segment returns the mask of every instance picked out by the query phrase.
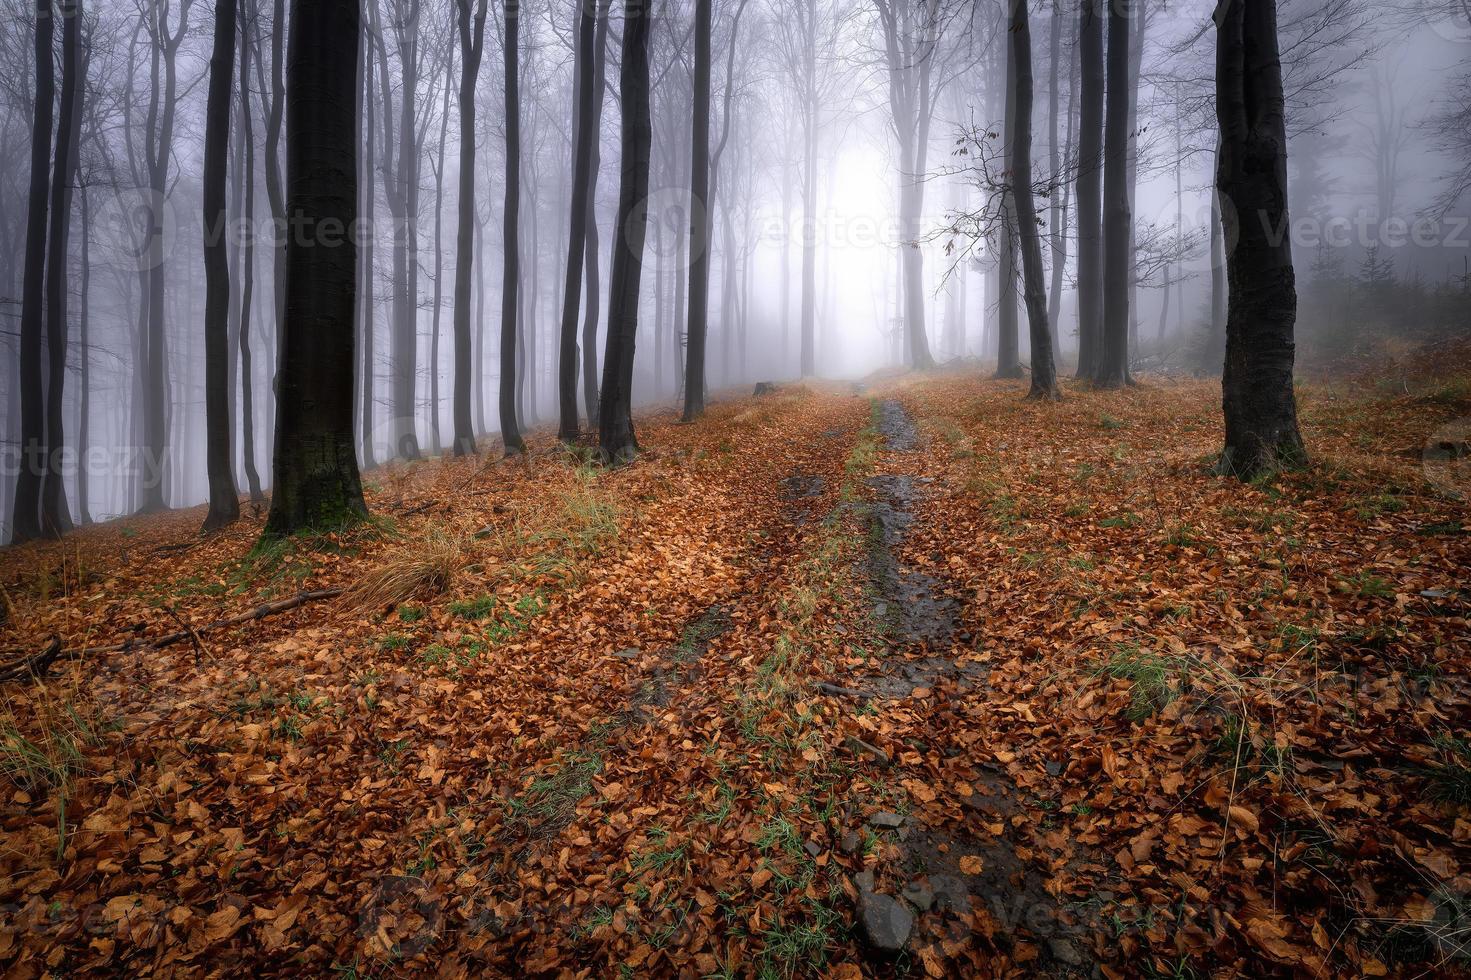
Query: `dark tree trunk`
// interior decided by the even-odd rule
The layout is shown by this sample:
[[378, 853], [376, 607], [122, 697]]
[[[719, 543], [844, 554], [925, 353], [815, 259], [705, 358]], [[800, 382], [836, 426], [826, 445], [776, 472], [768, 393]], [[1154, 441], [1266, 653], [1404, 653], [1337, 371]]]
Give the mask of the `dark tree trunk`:
[[1040, 237], [1032, 191], [1032, 120], [1034, 86], [1027, 0], [1014, 0], [1012, 7], [1010, 52], [1015, 83], [1013, 139], [1011, 153], [1012, 187], [1021, 252], [1024, 295], [1028, 317], [1031, 352], [1031, 385], [1028, 398], [1056, 401], [1060, 396], [1057, 384], [1051, 333], [1048, 318]]
[[432, 276], [433, 286], [430, 349], [428, 362], [429, 392], [428, 400], [431, 450], [433, 455], [440, 455], [443, 447], [440, 419], [440, 345], [443, 298], [443, 249], [442, 244], [444, 167], [450, 96], [450, 75], [453, 65], [452, 59], [446, 55], [439, 136], [435, 165], [435, 215], [433, 237], [434, 265]]
[[606, 53], [610, 0], [597, 0], [597, 24], [594, 45], [593, 71], [594, 79], [594, 100], [589, 129], [592, 135], [588, 181], [587, 214], [587, 230], [585, 256], [586, 295], [581, 348], [582, 376], [584, 404], [590, 430], [597, 428], [598, 388], [597, 332], [600, 313], [600, 255], [597, 216], [597, 190], [601, 158], [601, 123], [606, 91]]
[[1096, 381], [1102, 387], [1117, 388], [1128, 384], [1129, 294], [1132, 260], [1130, 252], [1131, 222], [1128, 181], [1128, 144], [1131, 5], [1127, 0], [1118, 0], [1110, 5], [1108, 37], [1106, 112], [1104, 140], [1104, 189], [1103, 328]]
[[1102, 335], [1102, 284], [1103, 272], [1101, 200], [1105, 84], [1103, 36], [1104, 22], [1099, 0], [1083, 0], [1079, 28], [1079, 66], [1081, 75], [1075, 221], [1078, 241], [1077, 288], [1079, 347], [1076, 378], [1091, 380], [1098, 376]]
[[631, 397], [643, 251], [647, 230], [646, 201], [648, 190], [652, 128], [650, 107], [649, 42], [653, 14], [651, 0], [627, 0], [620, 81], [622, 120], [620, 186], [610, 286], [609, 319], [599, 411], [601, 457], [606, 464], [629, 463], [638, 449], [631, 413]]
[[374, 229], [376, 206], [375, 177], [377, 144], [376, 95], [369, 34], [365, 32], [362, 57], [363, 71], [363, 95], [365, 135], [363, 143], [364, 162], [360, 170], [362, 176], [361, 197], [365, 232], [361, 236], [361, 280], [359, 287], [361, 306], [361, 321], [359, 327], [362, 344], [362, 365], [359, 382], [359, 417], [361, 445], [360, 463], [364, 469], [375, 467], [374, 424], [376, 376], [375, 347], [376, 311], [374, 241]]
[[353, 421], [356, 279], [356, 243], [349, 232], [357, 217], [356, 121], [358, 108], [357, 61], [360, 29], [358, 0], [293, 0], [287, 73], [287, 206], [300, 226], [287, 245], [286, 302], [274, 462], [274, 486], [266, 536], [279, 536], [343, 526], [366, 516], [354, 446]]
[[714, 216], [710, 196], [710, 144], [712, 0], [696, 0], [695, 10], [692, 127], [690, 226], [690, 281], [683, 421], [692, 421], [702, 416], [705, 410], [706, 364], [711, 225]]
[[[1020, 361], [1017, 300], [1018, 272], [1018, 230], [1019, 212], [1014, 178], [1003, 194], [1003, 217], [999, 232], [997, 277], [998, 289], [998, 334], [996, 378], [1019, 378], [1024, 374]], [[1015, 60], [1009, 45], [1005, 50], [1005, 81], [1003, 143], [1008, 160], [1014, 159], [1014, 149], [1017, 137], [1016, 127], [1017, 85]]]
[[239, 518], [239, 500], [233, 472], [232, 425], [230, 414], [229, 325], [230, 288], [226, 231], [227, 168], [236, 29], [236, 0], [216, 0], [213, 48], [209, 70], [203, 172], [203, 251], [205, 270], [205, 325], [206, 456], [210, 503], [202, 529], [207, 532], [226, 526]]
[[240, 246], [243, 255], [238, 340], [241, 386], [242, 447], [244, 468], [251, 502], [259, 505], [264, 499], [255, 454], [255, 436], [253, 358], [250, 335], [255, 273], [254, 242], [255, 236], [250, 230], [255, 218], [255, 150], [249, 82], [249, 60], [252, 53], [253, 29], [258, 20], [258, 8], [252, 0], [249, 36], [242, 30], [240, 41], [240, 139], [242, 143], [243, 175], [243, 216], [248, 223], [245, 237]]
[[475, 452], [475, 434], [471, 410], [472, 372], [477, 369], [473, 361], [471, 327], [471, 278], [473, 269], [475, 202], [475, 86], [483, 53], [484, 28], [487, 15], [487, 0], [478, 0], [472, 23], [470, 0], [457, 0], [458, 24], [461, 54], [459, 192], [453, 322], [454, 340], [454, 389], [453, 393], [454, 455], [461, 456]]
[[506, 151], [503, 220], [503, 277], [500, 346], [499, 410], [503, 444], [507, 456], [526, 451], [518, 428], [516, 390], [517, 339], [520, 233], [519, 222], [521, 153], [520, 138], [519, 73], [518, 33], [520, 0], [504, 0], [504, 44], [505, 144]]
[[1246, 479], [1284, 467], [1301, 466], [1307, 456], [1298, 427], [1293, 384], [1296, 295], [1288, 222], [1285, 115], [1275, 0], [1234, 0], [1219, 11], [1216, 87], [1220, 139], [1216, 186], [1222, 200], [1226, 237], [1235, 244], [1226, 257], [1229, 297], [1223, 382], [1225, 444], [1218, 463], [1219, 470]]
[[592, 129], [595, 96], [594, 51], [597, 29], [597, 15], [590, 0], [584, 0], [580, 7], [575, 73], [576, 79], [575, 134], [566, 268], [561, 321], [558, 373], [559, 417], [559, 438], [571, 442], [579, 436], [579, 418], [577, 392], [578, 374], [578, 320], [585, 261], [593, 145], [599, 136]]
[[91, 264], [90, 255], [91, 215], [86, 183], [80, 189], [81, 244], [79, 296], [81, 303], [78, 319], [79, 332], [78, 421], [77, 446], [77, 522], [80, 527], [92, 523], [89, 507], [89, 492], [87, 459], [90, 445], [90, 410], [91, 388], [90, 363], [91, 359], [89, 298], [90, 294]]

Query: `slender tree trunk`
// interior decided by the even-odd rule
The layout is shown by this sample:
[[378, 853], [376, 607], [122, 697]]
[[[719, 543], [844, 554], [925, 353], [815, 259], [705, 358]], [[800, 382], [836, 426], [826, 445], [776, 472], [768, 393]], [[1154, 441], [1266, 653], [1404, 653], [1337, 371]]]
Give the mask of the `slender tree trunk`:
[[523, 453], [526, 449], [518, 427], [516, 393], [517, 337], [520, 234], [519, 220], [521, 168], [518, 41], [520, 0], [504, 0], [504, 20], [505, 152], [505, 193], [503, 213], [503, 277], [500, 343], [499, 416], [505, 454], [510, 455]]
[[474, 217], [475, 342], [474, 369], [473, 373], [476, 433], [482, 436], [488, 434], [486, 415], [485, 324], [484, 247], [484, 225], [477, 208]]
[[90, 296], [91, 262], [90, 258], [91, 216], [87, 184], [83, 183], [80, 187], [81, 246], [79, 296], [81, 307], [78, 318], [79, 336], [78, 419], [77, 442], [77, 524], [82, 527], [92, 523], [89, 502], [89, 480], [87, 460], [90, 446], [90, 409], [91, 391]]
[[1031, 352], [1031, 385], [1028, 398], [1057, 401], [1060, 397], [1056, 379], [1051, 331], [1047, 311], [1041, 243], [1032, 191], [1032, 120], [1034, 85], [1027, 0], [1012, 0], [1010, 53], [1015, 81], [1014, 120], [1011, 164], [1013, 196], [1015, 200], [1023, 270], [1024, 296], [1028, 315]]
[[374, 78], [370, 35], [366, 31], [362, 43], [364, 127], [362, 179], [361, 191], [364, 230], [360, 238], [361, 263], [361, 281], [358, 286], [361, 303], [361, 320], [359, 328], [363, 350], [359, 386], [360, 462], [365, 470], [376, 466], [374, 434], [376, 374], [376, 269], [374, 256], [376, 209], [375, 177], [377, 144], [377, 96]]
[[235, 65], [236, 0], [216, 0], [213, 48], [210, 64], [206, 121], [203, 184], [203, 244], [206, 296], [205, 303], [206, 455], [210, 505], [202, 529], [207, 532], [217, 530], [239, 519], [239, 500], [233, 472], [232, 425], [229, 408], [229, 316], [230, 292], [226, 200], [230, 112]]
[[[356, 66], [360, 33], [358, 0], [293, 0], [288, 64], [287, 173], [288, 208], [300, 226], [287, 245], [287, 315], [284, 323], [272, 501], [265, 536], [273, 537], [343, 526], [367, 516], [354, 447], [353, 412], [357, 253], [354, 237], [343, 233], [357, 220], [356, 122], [358, 109]], [[331, 239], [336, 247], [321, 247]]]
[[[998, 302], [997, 378], [1020, 378], [1023, 374], [1020, 358], [1017, 299], [1018, 275], [1018, 224], [1020, 220], [1015, 177], [1003, 191], [1003, 215], [999, 236], [997, 280]], [[1015, 59], [1008, 44], [1005, 56], [1005, 115], [1003, 143], [1008, 160], [1014, 160], [1017, 137], [1017, 84]]]
[[255, 275], [254, 223], [255, 215], [255, 146], [249, 83], [249, 62], [252, 52], [253, 29], [258, 20], [258, 9], [255, 0], [251, 0], [250, 35], [243, 26], [240, 37], [240, 125], [238, 137], [242, 145], [243, 175], [243, 202], [241, 213], [245, 223], [243, 239], [240, 244], [242, 274], [240, 288], [240, 310], [238, 328], [238, 346], [241, 383], [241, 405], [243, 466], [252, 503], [258, 504], [265, 500], [256, 463], [254, 401], [253, 352], [251, 346], [250, 331]]
[[1131, 2], [1116, 2], [1110, 5], [1108, 36], [1106, 114], [1104, 140], [1104, 241], [1103, 330], [1097, 383], [1104, 388], [1118, 388], [1128, 384], [1129, 294], [1132, 260], [1130, 252], [1131, 219], [1128, 183], [1128, 141]]
[[473, 359], [471, 329], [471, 277], [474, 270], [475, 178], [475, 87], [483, 51], [484, 30], [487, 13], [487, 0], [478, 0], [472, 20], [470, 0], [457, 0], [457, 21], [461, 51], [460, 110], [460, 147], [453, 327], [454, 335], [454, 389], [453, 393], [454, 455], [464, 456], [475, 452], [475, 435], [471, 413], [472, 373], [479, 370]]
[[695, 0], [692, 152], [690, 219], [690, 284], [688, 324], [686, 334], [685, 402], [682, 420], [689, 422], [701, 417], [705, 411], [706, 361], [712, 208], [710, 197], [710, 124], [712, 61], [712, 0]]
[[558, 375], [559, 415], [559, 439], [572, 442], [579, 436], [579, 419], [577, 399], [578, 365], [578, 318], [586, 251], [593, 145], [599, 136], [592, 130], [595, 93], [594, 67], [597, 16], [591, 0], [583, 0], [580, 9], [575, 72], [576, 78], [575, 130], [566, 272], [562, 302]]
[[1105, 87], [1103, 33], [1104, 19], [1099, 0], [1082, 0], [1079, 29], [1079, 63], [1081, 78], [1076, 209], [1075, 217], [1078, 241], [1077, 288], [1079, 347], [1076, 377], [1092, 381], [1098, 377], [1103, 328], [1103, 278], [1102, 217], [1103, 132]]
[[1219, 13], [1216, 97], [1220, 138], [1216, 188], [1225, 203], [1227, 237], [1236, 243], [1227, 256], [1229, 294], [1223, 386], [1225, 444], [1218, 463], [1218, 470], [1246, 480], [1277, 469], [1302, 465], [1307, 459], [1297, 421], [1293, 383], [1296, 294], [1288, 224], [1285, 111], [1275, 0], [1235, 0]]
[[[807, 30], [805, 58], [803, 122], [804, 126], [804, 212], [802, 254], [801, 357], [801, 377], [815, 376], [815, 310], [817, 215], [816, 186], [818, 107], [816, 79], [816, 41], [818, 9], [815, 0], [806, 0]], [[912, 172], [899, 175], [902, 182], [912, 179]], [[901, 224], [908, 212], [901, 208]], [[906, 249], [905, 264], [908, 272], [909, 257]], [[911, 324], [909, 328], [911, 338], [916, 328]], [[907, 235], [908, 228], [901, 228], [901, 235]], [[901, 204], [906, 198], [901, 193]]]
[[433, 238], [434, 257], [433, 288], [433, 302], [429, 364], [429, 412], [431, 448], [433, 455], [440, 455], [443, 447], [440, 419], [439, 377], [440, 373], [440, 339], [443, 299], [443, 249], [442, 244], [444, 164], [448, 124], [451, 60], [446, 56], [445, 73], [442, 97], [440, 129], [435, 170], [435, 214]]
[[643, 255], [647, 228], [646, 216], [640, 211], [647, 196], [652, 136], [650, 105], [649, 44], [653, 15], [650, 0], [626, 0], [620, 87], [622, 108], [620, 187], [616, 227], [621, 231], [615, 238], [610, 287], [608, 334], [600, 399], [600, 453], [605, 464], [629, 463], [638, 450], [631, 412], [632, 385]]
[[585, 304], [581, 351], [583, 395], [589, 429], [597, 429], [598, 389], [597, 334], [600, 311], [600, 255], [597, 216], [597, 190], [601, 159], [601, 123], [606, 91], [606, 58], [608, 23], [611, 0], [597, 0], [597, 23], [595, 32], [593, 65], [594, 99], [589, 128], [591, 135], [587, 199], [587, 231], [585, 253]]
[[76, 173], [81, 118], [82, 68], [80, 29], [83, 13], [80, 0], [62, 0], [59, 5], [63, 23], [63, 61], [60, 114], [56, 135], [56, 149], [51, 187], [50, 228], [46, 273], [46, 302], [48, 371], [46, 401], [46, 443], [48, 456], [42, 480], [41, 499], [41, 524], [44, 535], [58, 537], [72, 528], [58, 456], [64, 448], [64, 390], [68, 341], [68, 266], [73, 186]]

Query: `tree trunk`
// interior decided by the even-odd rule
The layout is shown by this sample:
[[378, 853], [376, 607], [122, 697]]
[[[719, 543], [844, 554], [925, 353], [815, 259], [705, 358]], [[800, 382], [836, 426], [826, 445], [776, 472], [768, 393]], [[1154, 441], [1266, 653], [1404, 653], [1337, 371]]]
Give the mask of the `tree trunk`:
[[1027, 0], [1014, 0], [1012, 5], [1010, 54], [1015, 85], [1013, 138], [1011, 164], [1011, 183], [1019, 233], [1025, 303], [1028, 315], [1031, 352], [1031, 385], [1028, 398], [1055, 401], [1061, 397], [1056, 380], [1052, 341], [1047, 309], [1040, 237], [1032, 191], [1032, 118], [1034, 86]]
[[690, 283], [683, 420], [689, 422], [701, 417], [705, 411], [706, 361], [712, 208], [710, 197], [710, 144], [712, 0], [696, 0], [695, 10], [693, 83], [690, 224]]
[[80, 527], [92, 523], [89, 506], [88, 459], [90, 441], [90, 408], [91, 388], [90, 365], [91, 357], [89, 304], [91, 271], [90, 247], [91, 237], [91, 214], [87, 186], [84, 182], [80, 187], [81, 244], [79, 296], [81, 303], [78, 319], [79, 334], [78, 420], [77, 443], [77, 522]]
[[[818, 108], [816, 90], [816, 39], [818, 10], [815, 0], [807, 0], [806, 15], [808, 19], [803, 116], [804, 124], [804, 201], [801, 325], [801, 377], [815, 375], [815, 271], [817, 230], [816, 209], [816, 141]], [[900, 179], [905, 180], [907, 175], [901, 174]], [[901, 210], [901, 223], [904, 216]]]
[[1130, 252], [1131, 222], [1128, 181], [1128, 143], [1131, 4], [1116, 2], [1110, 5], [1108, 38], [1106, 112], [1104, 140], [1104, 237], [1103, 328], [1097, 383], [1104, 388], [1119, 388], [1128, 384], [1129, 294], [1132, 260]]
[[626, 0], [620, 87], [622, 109], [620, 186], [616, 228], [621, 229], [615, 240], [610, 284], [609, 321], [600, 403], [600, 452], [604, 463], [617, 465], [631, 461], [638, 449], [631, 413], [631, 397], [640, 287], [647, 220], [642, 208], [647, 197], [652, 133], [650, 110], [649, 44], [652, 14], [648, 0]]
[[287, 73], [287, 206], [299, 228], [287, 245], [286, 300], [271, 509], [264, 536], [274, 537], [344, 526], [367, 516], [354, 448], [353, 419], [356, 280], [356, 244], [350, 230], [357, 217], [356, 119], [358, 110], [356, 70], [360, 32], [358, 0], [293, 0]]
[[459, 190], [453, 325], [454, 337], [454, 389], [453, 393], [454, 455], [461, 456], [475, 452], [475, 435], [471, 411], [472, 374], [477, 368], [473, 359], [470, 324], [471, 278], [474, 266], [475, 174], [475, 87], [483, 51], [484, 28], [487, 15], [487, 0], [478, 0], [472, 22], [470, 0], [457, 0], [458, 25], [461, 53]]
[[577, 398], [578, 366], [578, 322], [580, 295], [585, 263], [593, 146], [599, 136], [592, 129], [595, 93], [594, 74], [594, 51], [597, 29], [597, 15], [590, 0], [584, 0], [580, 7], [575, 73], [576, 77], [575, 131], [566, 272], [563, 296], [558, 372], [559, 418], [559, 438], [571, 442], [579, 436], [579, 418]]
[[594, 78], [594, 103], [589, 125], [591, 139], [587, 199], [587, 230], [585, 256], [586, 297], [582, 335], [581, 354], [584, 407], [590, 429], [597, 428], [598, 388], [597, 333], [600, 310], [600, 254], [597, 218], [597, 190], [601, 159], [601, 121], [606, 92], [606, 55], [610, 0], [597, 0], [597, 24], [594, 42], [593, 74]]
[[375, 179], [377, 142], [376, 95], [369, 34], [365, 32], [363, 43], [363, 107], [365, 132], [363, 144], [364, 162], [361, 168], [362, 180], [361, 189], [364, 233], [360, 237], [361, 260], [360, 264], [362, 280], [358, 287], [361, 304], [361, 320], [359, 327], [362, 344], [362, 365], [359, 382], [360, 463], [365, 470], [376, 466], [374, 438], [376, 371], [375, 351], [376, 307], [375, 283], [376, 273], [374, 254], [376, 209]]
[[1101, 189], [1105, 85], [1103, 35], [1104, 22], [1099, 0], [1082, 0], [1079, 27], [1079, 65], [1081, 78], [1075, 220], [1078, 241], [1077, 282], [1079, 345], [1076, 378], [1092, 380], [1098, 377], [1102, 336], [1102, 287], [1103, 265], [1101, 218]]
[[1225, 444], [1217, 468], [1244, 480], [1282, 468], [1302, 465], [1307, 459], [1297, 421], [1293, 383], [1296, 294], [1289, 235], [1281, 233], [1288, 225], [1285, 112], [1274, 0], [1235, 0], [1219, 12], [1216, 95], [1220, 139], [1216, 186], [1221, 197], [1227, 237], [1235, 243], [1227, 258], [1229, 297], [1223, 382]]
[[233, 472], [232, 421], [230, 416], [229, 325], [230, 283], [226, 234], [226, 191], [236, 27], [236, 0], [216, 0], [213, 48], [209, 69], [202, 192], [203, 200], [203, 251], [205, 270], [205, 317], [206, 457], [210, 504], [202, 529], [208, 533], [226, 526], [239, 518], [239, 500]]
[[520, 0], [504, 0], [504, 77], [505, 125], [505, 191], [503, 213], [503, 276], [500, 347], [499, 412], [503, 444], [506, 455], [520, 454], [526, 450], [519, 431], [516, 408], [518, 291], [519, 271], [520, 152], [519, 60], [518, 41]]
[[[242, 178], [243, 196], [244, 240], [240, 243], [242, 274], [240, 288], [240, 310], [237, 336], [241, 382], [242, 456], [251, 503], [258, 504], [264, 500], [255, 454], [253, 355], [250, 338], [250, 322], [252, 311], [255, 271], [254, 236], [253, 229], [255, 214], [255, 150], [249, 82], [249, 60], [252, 53], [252, 36], [246, 34], [243, 25], [240, 37], [240, 128], [238, 137], [242, 145], [241, 158], [244, 162]], [[253, 0], [249, 22], [252, 30], [258, 19], [258, 8]]]
[[446, 55], [441, 110], [441, 117], [435, 169], [435, 213], [433, 237], [434, 260], [430, 350], [428, 367], [429, 381], [429, 412], [431, 453], [439, 456], [443, 447], [440, 419], [440, 339], [443, 298], [442, 278], [443, 272], [443, 252], [442, 241], [444, 164], [447, 139], [450, 84], [451, 58]]
[[46, 304], [48, 365], [45, 442], [48, 452], [41, 488], [41, 522], [43, 534], [56, 538], [72, 528], [58, 456], [65, 446], [63, 401], [68, 341], [67, 315], [69, 239], [73, 185], [77, 168], [82, 96], [80, 25], [83, 13], [79, 0], [59, 4], [63, 23], [63, 66], [60, 115], [56, 135], [56, 149], [51, 187], [50, 232], [46, 270]]
[[[998, 292], [998, 329], [996, 378], [1020, 378], [1023, 374], [1019, 351], [1018, 314], [1016, 297], [1018, 281], [1018, 234], [1019, 210], [1014, 179], [1003, 191], [1003, 214], [999, 237], [997, 278]], [[1005, 99], [1003, 135], [1004, 151], [1009, 161], [1014, 159], [1014, 147], [1017, 139], [1016, 126], [1017, 86], [1015, 59], [1008, 45], [1005, 55]]]

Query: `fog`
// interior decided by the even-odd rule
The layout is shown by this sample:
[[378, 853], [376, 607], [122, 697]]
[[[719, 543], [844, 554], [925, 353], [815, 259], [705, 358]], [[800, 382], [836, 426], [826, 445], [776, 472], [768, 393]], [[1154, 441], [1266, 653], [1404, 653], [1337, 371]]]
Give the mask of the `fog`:
[[[633, 392], [637, 407], [678, 410], [684, 400], [693, 214], [709, 219], [709, 337], [705, 375], [714, 400], [802, 377], [857, 380], [881, 369], [915, 367], [914, 330], [937, 362], [995, 363], [1005, 304], [1018, 302], [1018, 278], [1004, 283], [999, 254], [1016, 232], [997, 216], [992, 195], [1004, 167], [1008, 7], [947, 0], [716, 0], [713, 6], [711, 133], [714, 209], [691, 203], [695, 0], [655, 3], [650, 43], [653, 137]], [[68, 515], [77, 523], [206, 501], [204, 145], [215, 8], [204, 0], [92, 0], [82, 6], [80, 120], [65, 266], [65, 360], [58, 439]], [[1471, 22], [1460, 7], [1435, 1], [1388, 13], [1361, 0], [1286, 0], [1277, 8], [1287, 102], [1290, 234], [1297, 273], [1299, 366], [1378, 355], [1393, 341], [1465, 334], [1468, 324]], [[358, 388], [368, 412], [356, 424], [365, 469], [404, 453], [406, 426], [426, 456], [451, 446], [456, 221], [460, 210], [460, 46], [454, 4], [436, 0], [365, 0], [360, 133]], [[1218, 316], [1225, 246], [1212, 257], [1212, 193], [1216, 148], [1214, 2], [1147, 3], [1132, 8], [1137, 82], [1129, 136], [1133, 191], [1129, 361], [1137, 372], [1218, 373], [1224, 340]], [[231, 448], [237, 486], [270, 488], [282, 231], [276, 216], [287, 147], [280, 128], [285, 4], [240, 0], [227, 162]], [[575, 143], [578, 4], [529, 0], [518, 7], [521, 151], [517, 401], [520, 429], [536, 436], [558, 423], [558, 371]], [[1080, 90], [1077, 4], [1031, 5], [1033, 177], [1059, 372], [1070, 376], [1078, 354], [1076, 195]], [[36, 86], [34, 6], [6, 0], [0, 32], [0, 333], [5, 352], [0, 503], [8, 538], [22, 441], [20, 329]], [[502, 51], [506, 6], [491, 3], [475, 91], [471, 290], [473, 420], [476, 434], [492, 440], [502, 429], [498, 403], [507, 119]], [[598, 231], [597, 272], [580, 291], [583, 325], [596, 278], [596, 343], [579, 351], [602, 365], [619, 189], [621, 4], [611, 5], [591, 219]], [[163, 441], [148, 438], [150, 404], [162, 410]], [[917, 278], [905, 272], [907, 255], [923, 258]], [[61, 76], [63, 33], [58, 27], [53, 54]], [[1032, 356], [1023, 326], [1018, 357]]]

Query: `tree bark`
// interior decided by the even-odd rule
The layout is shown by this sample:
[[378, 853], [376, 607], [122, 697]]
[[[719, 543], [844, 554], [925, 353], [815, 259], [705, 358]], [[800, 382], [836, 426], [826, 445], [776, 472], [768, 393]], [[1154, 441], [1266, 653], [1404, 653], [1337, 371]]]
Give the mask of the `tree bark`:
[[[1020, 361], [1017, 300], [1018, 272], [1018, 230], [1019, 212], [1014, 178], [1003, 191], [1003, 215], [998, 237], [997, 294], [998, 312], [997, 368], [994, 376], [999, 379], [1019, 378], [1024, 374]], [[1008, 161], [1014, 160], [1014, 148], [1017, 136], [1016, 129], [1017, 81], [1015, 59], [1008, 44], [1003, 54], [1005, 61], [1003, 148]], [[1009, 17], [1008, 32], [1012, 29]]]
[[295, 227], [287, 245], [286, 300], [271, 509], [264, 534], [270, 537], [345, 526], [366, 516], [354, 443], [354, 382], [358, 180], [356, 161], [357, 71], [360, 17], [358, 0], [293, 0], [287, 66], [287, 206]]
[[1048, 319], [1040, 236], [1032, 190], [1032, 118], [1034, 86], [1027, 0], [1012, 0], [1011, 37], [1010, 51], [1015, 85], [1013, 140], [1011, 164], [1013, 193], [1021, 251], [1025, 303], [1028, 315], [1031, 350], [1031, 384], [1028, 399], [1059, 400], [1050, 326]]
[[1103, 329], [1097, 383], [1104, 388], [1119, 388], [1128, 384], [1129, 291], [1132, 261], [1130, 252], [1131, 220], [1128, 181], [1128, 145], [1130, 45], [1132, 3], [1128, 0], [1115, 0], [1110, 6], [1108, 35], [1106, 113], [1104, 139], [1104, 230]]
[[502, 439], [506, 455], [522, 454], [526, 449], [518, 428], [516, 392], [517, 339], [520, 233], [519, 222], [521, 153], [520, 140], [519, 69], [518, 37], [520, 0], [504, 0], [504, 39], [505, 149], [505, 191], [503, 213], [503, 276], [500, 347], [499, 410]]
[[263, 503], [264, 497], [255, 457], [255, 437], [253, 359], [250, 332], [255, 276], [254, 235], [255, 203], [255, 145], [249, 85], [249, 64], [255, 27], [259, 14], [255, 0], [251, 0], [249, 25], [242, 25], [240, 36], [240, 130], [238, 136], [242, 144], [243, 174], [243, 199], [242, 216], [246, 222], [244, 239], [239, 246], [242, 252], [238, 341], [241, 386], [242, 453], [250, 500], [255, 504]]
[[1099, 0], [1082, 0], [1079, 28], [1080, 105], [1075, 219], [1078, 240], [1077, 287], [1079, 346], [1076, 378], [1093, 381], [1098, 375], [1102, 335], [1102, 279], [1103, 273], [1101, 191], [1105, 85], [1103, 35], [1104, 21]]
[[593, 72], [594, 78], [594, 101], [590, 124], [592, 137], [588, 180], [587, 229], [585, 256], [586, 298], [582, 334], [581, 357], [584, 406], [590, 430], [597, 428], [598, 386], [597, 333], [600, 313], [600, 253], [597, 214], [597, 190], [601, 159], [601, 123], [606, 91], [606, 55], [610, 0], [597, 0], [597, 24], [594, 42]]
[[470, 0], [457, 0], [458, 24], [461, 53], [459, 189], [456, 268], [454, 291], [454, 389], [453, 393], [454, 455], [461, 456], [475, 452], [475, 434], [471, 411], [472, 372], [476, 369], [472, 354], [470, 315], [471, 311], [471, 278], [474, 267], [475, 173], [475, 85], [483, 53], [484, 28], [487, 15], [487, 0], [478, 0], [472, 22]]
[[594, 51], [597, 29], [597, 15], [591, 0], [584, 0], [580, 5], [575, 72], [576, 94], [574, 150], [566, 266], [561, 322], [558, 374], [559, 416], [559, 438], [568, 442], [576, 440], [579, 434], [577, 387], [579, 362], [578, 331], [579, 308], [586, 255], [587, 221], [593, 146], [598, 137], [592, 128], [595, 96], [594, 69]]
[[710, 198], [710, 124], [712, 60], [712, 0], [696, 0], [695, 8], [691, 170], [689, 306], [686, 345], [685, 394], [683, 420], [689, 422], [701, 417], [705, 411], [706, 361], [712, 208]]
[[631, 395], [643, 253], [647, 229], [647, 216], [643, 207], [647, 197], [652, 133], [650, 106], [649, 48], [653, 0], [626, 0], [620, 86], [622, 115], [620, 187], [610, 288], [608, 333], [600, 401], [600, 453], [604, 463], [616, 465], [630, 462], [638, 450], [631, 412]]
[[1216, 78], [1217, 112], [1220, 136], [1216, 186], [1221, 199], [1226, 236], [1236, 244], [1227, 254], [1229, 301], [1226, 326], [1226, 352], [1222, 384], [1225, 442], [1217, 470], [1245, 479], [1306, 462], [1306, 451], [1298, 428], [1293, 383], [1296, 294], [1288, 222], [1285, 113], [1275, 0], [1232, 0], [1217, 11], [1218, 45]]
[[206, 457], [210, 504], [202, 529], [208, 533], [226, 526], [239, 518], [239, 500], [233, 472], [232, 425], [230, 414], [229, 326], [230, 278], [228, 266], [226, 198], [230, 111], [235, 62], [236, 0], [216, 0], [213, 46], [209, 69], [202, 190], [203, 204], [203, 252], [205, 271], [205, 321]]

